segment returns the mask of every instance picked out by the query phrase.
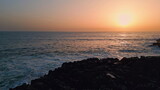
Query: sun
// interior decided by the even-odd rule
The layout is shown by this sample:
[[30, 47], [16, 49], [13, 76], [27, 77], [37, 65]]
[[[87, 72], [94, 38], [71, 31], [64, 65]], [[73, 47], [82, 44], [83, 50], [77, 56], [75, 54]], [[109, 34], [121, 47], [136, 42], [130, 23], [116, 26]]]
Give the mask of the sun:
[[130, 25], [132, 21], [132, 19], [131, 15], [127, 14], [123, 13], [125, 14], [120, 14], [118, 17], [118, 24], [123, 27], [126, 27]]

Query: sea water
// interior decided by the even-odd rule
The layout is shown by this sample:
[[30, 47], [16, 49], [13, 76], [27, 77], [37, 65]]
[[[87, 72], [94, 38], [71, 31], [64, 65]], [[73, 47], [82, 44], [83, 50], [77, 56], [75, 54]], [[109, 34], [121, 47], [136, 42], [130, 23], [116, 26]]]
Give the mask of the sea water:
[[79, 32], [81, 33], [73, 32], [0, 32], [0, 90], [6, 90], [22, 84], [25, 83], [30, 83], [31, 80], [39, 77], [44, 75], [45, 73], [46, 75], [49, 70], [54, 70], [55, 68], [60, 66], [63, 62], [67, 62], [80, 60], [88, 58], [96, 57], [101, 58], [106, 58], [108, 57], [117, 58], [121, 59], [122, 57], [149, 56], [155, 56], [160, 55], [160, 48], [156, 46], [152, 46], [152, 42], [153, 43], [157, 41], [155, 40], [160, 38], [160, 33], [150, 33], [152, 32], [146, 33], [123, 33], [113, 32], [99, 33], [93, 32], [95, 33], [86, 32], [88, 33]]

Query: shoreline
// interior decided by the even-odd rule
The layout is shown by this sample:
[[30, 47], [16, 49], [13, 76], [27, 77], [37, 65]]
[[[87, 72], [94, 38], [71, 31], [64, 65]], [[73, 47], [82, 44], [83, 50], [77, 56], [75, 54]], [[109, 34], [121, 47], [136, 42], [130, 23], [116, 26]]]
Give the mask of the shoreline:
[[147, 90], [160, 90], [160, 56], [141, 56], [140, 58], [136, 57], [127, 58], [123, 58], [120, 60], [116, 58], [107, 58], [101, 59], [95, 58], [91, 58], [80, 61], [78, 61], [63, 63], [61, 67], [57, 68], [54, 70], [50, 70], [47, 75], [31, 81], [31, 84], [24, 84], [20, 86], [18, 86], [9, 90]]

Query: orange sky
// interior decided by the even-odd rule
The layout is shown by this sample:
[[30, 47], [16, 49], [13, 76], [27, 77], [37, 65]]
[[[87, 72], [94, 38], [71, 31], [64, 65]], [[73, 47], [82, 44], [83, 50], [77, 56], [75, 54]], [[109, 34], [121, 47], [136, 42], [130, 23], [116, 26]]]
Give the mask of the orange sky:
[[0, 0], [0, 30], [14, 30], [23, 31], [27, 30], [32, 31], [60, 31], [71, 32], [69, 31], [78, 32], [84, 32], [84, 31], [88, 32], [111, 31], [160, 31], [160, 0], [12, 0], [14, 1], [6, 0]]

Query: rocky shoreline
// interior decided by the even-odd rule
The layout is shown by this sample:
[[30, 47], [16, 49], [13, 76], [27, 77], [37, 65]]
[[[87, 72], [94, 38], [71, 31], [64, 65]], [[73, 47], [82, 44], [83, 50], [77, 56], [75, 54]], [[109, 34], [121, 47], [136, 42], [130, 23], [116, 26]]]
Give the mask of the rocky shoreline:
[[155, 43], [153, 43], [153, 46], [159, 46], [160, 48], [160, 39], [157, 39]]
[[160, 90], [160, 56], [149, 56], [147, 57], [143, 57], [137, 58], [139, 57], [125, 58], [119, 60], [115, 58], [108, 58], [104, 59], [92, 58], [80, 61], [71, 62], [67, 63], [63, 63], [61, 67], [57, 68], [54, 71], [50, 70], [48, 74], [41, 77], [37, 79], [31, 81], [31, 84], [24, 84], [15, 88], [9, 90]]

